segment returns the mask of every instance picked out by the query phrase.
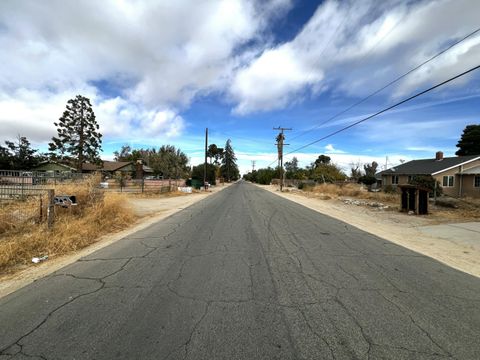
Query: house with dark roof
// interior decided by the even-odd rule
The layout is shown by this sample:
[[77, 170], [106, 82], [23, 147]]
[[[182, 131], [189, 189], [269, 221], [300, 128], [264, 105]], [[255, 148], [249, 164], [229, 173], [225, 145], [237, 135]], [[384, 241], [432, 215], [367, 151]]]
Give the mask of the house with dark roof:
[[142, 178], [146, 174], [152, 174], [153, 170], [148, 166], [144, 165], [142, 161], [132, 162], [111, 161], [103, 160], [102, 165], [98, 165], [89, 163], [84, 163], [82, 166], [82, 172], [85, 173], [101, 172], [105, 175], [109, 176], [113, 176], [114, 174], [119, 172], [125, 175], [132, 175], [135, 173], [137, 177]]
[[[82, 173], [91, 173], [100, 172], [107, 176], [113, 176], [115, 173], [119, 172], [125, 175], [131, 175], [135, 174], [138, 176], [142, 177], [153, 173], [153, 170], [149, 167], [145, 165], [141, 161], [133, 162], [128, 162], [110, 161], [104, 160], [101, 165], [90, 163], [82, 163]], [[33, 169], [34, 171], [45, 172], [68, 172], [75, 173], [76, 169], [68, 165], [49, 160], [41, 163]]]
[[82, 172], [86, 173], [99, 171], [108, 174], [113, 174], [116, 172], [129, 173], [135, 170], [134, 166], [132, 162], [128, 162], [110, 161], [104, 160], [101, 165], [94, 164], [90, 163], [86, 163], [82, 164]]
[[438, 151], [434, 159], [428, 159], [414, 160], [391, 168], [378, 173], [377, 177], [381, 177], [383, 186], [391, 185], [394, 186], [408, 184], [413, 177], [421, 175], [430, 175], [436, 179], [441, 184], [444, 194], [454, 197], [469, 197], [480, 198], [480, 155], [461, 156], [453, 157], [443, 157], [443, 152]]

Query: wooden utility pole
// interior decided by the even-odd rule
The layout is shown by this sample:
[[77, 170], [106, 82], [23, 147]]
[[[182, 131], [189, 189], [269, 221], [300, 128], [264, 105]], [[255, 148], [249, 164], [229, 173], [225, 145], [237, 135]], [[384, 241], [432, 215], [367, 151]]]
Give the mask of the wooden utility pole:
[[205, 135], [205, 153], [204, 172], [204, 186], [205, 192], [207, 189], [207, 184], [206, 186], [207, 180], [207, 161], [208, 143], [208, 128], [206, 128]]
[[288, 130], [292, 130], [292, 128], [284, 128], [279, 126], [278, 128], [273, 128], [273, 130], [280, 130], [280, 132], [277, 136], [276, 140], [277, 140], [278, 158], [280, 173], [280, 191], [283, 191], [284, 181], [284, 176], [285, 176], [283, 168], [283, 147], [286, 145], [290, 145], [284, 143], [285, 138], [284, 131]]

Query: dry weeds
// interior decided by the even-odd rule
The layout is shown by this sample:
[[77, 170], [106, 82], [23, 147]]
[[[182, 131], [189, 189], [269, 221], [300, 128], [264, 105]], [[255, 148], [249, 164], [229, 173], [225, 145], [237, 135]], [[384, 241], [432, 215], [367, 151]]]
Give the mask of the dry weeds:
[[55, 194], [60, 195], [76, 195], [78, 205], [66, 208], [55, 207], [56, 214], [53, 229], [48, 229], [45, 223], [37, 224], [33, 221], [23, 221], [21, 226], [7, 226], [4, 233], [0, 233], [0, 272], [12, 271], [16, 266], [30, 264], [32, 257], [46, 255], [52, 257], [80, 249], [95, 242], [100, 236], [110, 232], [123, 229], [135, 221], [135, 214], [126, 206], [125, 195], [116, 193], [103, 193], [97, 189], [98, 179], [92, 177], [81, 183], [60, 184], [55, 187]]
[[190, 194], [179, 191], [162, 192], [158, 191], [146, 191], [142, 193], [141, 192], [137, 193], [125, 193], [123, 194], [128, 194], [129, 197], [140, 198], [167, 198], [172, 197], [189, 195]]
[[[392, 194], [381, 192], [369, 192], [366, 188], [359, 184], [346, 183], [341, 185], [333, 184], [322, 184], [311, 187], [304, 188], [304, 194], [310, 196], [324, 200], [337, 199], [352, 198], [370, 200], [383, 203], [390, 205], [399, 205], [401, 196], [397, 193]], [[480, 200], [471, 198], [459, 199], [449, 198], [445, 201], [452, 203], [451, 207], [440, 206], [441, 202], [439, 199], [439, 205], [431, 204], [429, 208], [430, 218], [440, 223], [445, 222], [478, 221], [480, 218]]]
[[380, 192], [370, 192], [363, 186], [359, 184], [346, 183], [341, 185], [324, 183], [313, 187], [306, 186], [303, 191], [309, 192], [325, 200], [349, 197], [372, 200], [379, 202], [399, 204], [399, 194], [391, 194]]

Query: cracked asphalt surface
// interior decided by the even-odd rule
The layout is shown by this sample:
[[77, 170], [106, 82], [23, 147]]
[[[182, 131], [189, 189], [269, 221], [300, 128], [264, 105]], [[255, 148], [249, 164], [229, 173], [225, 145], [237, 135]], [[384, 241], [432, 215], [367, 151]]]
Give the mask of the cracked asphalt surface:
[[320, 214], [247, 183], [240, 182], [172, 216], [94, 253], [0, 300], [0, 359], [349, 359], [480, 359], [480, 280], [450, 268], [434, 260], [359, 230], [347, 224]]

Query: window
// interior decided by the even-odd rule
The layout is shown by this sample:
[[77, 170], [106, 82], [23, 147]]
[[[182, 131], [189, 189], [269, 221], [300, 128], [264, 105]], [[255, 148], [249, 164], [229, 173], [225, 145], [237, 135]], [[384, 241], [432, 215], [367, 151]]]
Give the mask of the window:
[[443, 187], [453, 187], [454, 185], [454, 176], [443, 176]]
[[398, 180], [399, 180], [397, 175], [392, 175], [392, 185], [396, 185], [398, 184]]
[[474, 178], [474, 187], [475, 187], [479, 188], [480, 186], [480, 175], [476, 175]]
[[411, 175], [409, 175], [408, 178], [408, 183], [412, 183], [410, 182], [412, 181], [414, 177]]

